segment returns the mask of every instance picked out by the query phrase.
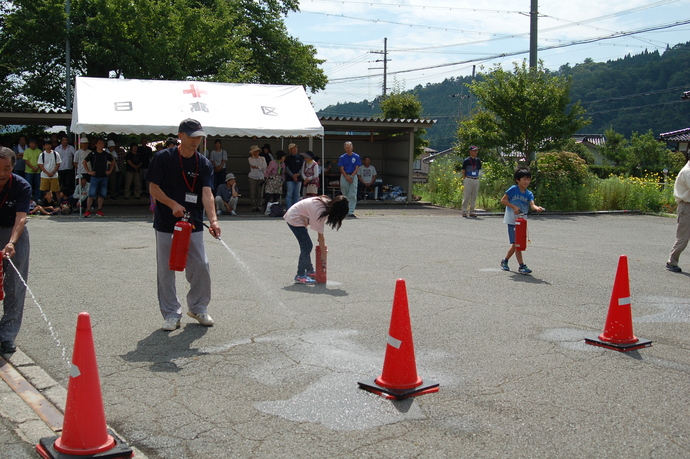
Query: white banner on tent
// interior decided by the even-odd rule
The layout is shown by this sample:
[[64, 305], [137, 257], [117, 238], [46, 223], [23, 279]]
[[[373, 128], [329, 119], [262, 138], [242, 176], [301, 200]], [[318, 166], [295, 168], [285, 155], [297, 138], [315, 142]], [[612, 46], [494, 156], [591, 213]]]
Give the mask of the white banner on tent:
[[201, 122], [207, 135], [212, 136], [299, 137], [323, 136], [324, 130], [302, 86], [222, 83], [193, 81], [142, 80], [76, 77], [75, 94], [71, 131], [75, 133], [110, 132], [124, 134], [151, 134], [176, 135], [179, 123], [186, 118], [194, 118]]

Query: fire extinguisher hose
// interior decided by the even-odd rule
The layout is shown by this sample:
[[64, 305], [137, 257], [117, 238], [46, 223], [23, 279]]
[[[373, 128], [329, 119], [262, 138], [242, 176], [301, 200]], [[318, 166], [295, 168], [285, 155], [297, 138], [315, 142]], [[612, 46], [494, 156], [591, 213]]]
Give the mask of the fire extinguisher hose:
[[[194, 217], [189, 216], [189, 219], [201, 224], [205, 227], [210, 230], [211, 229], [209, 225], [208, 225], [203, 221]], [[221, 240], [220, 236], [214, 236], [216, 239]]]

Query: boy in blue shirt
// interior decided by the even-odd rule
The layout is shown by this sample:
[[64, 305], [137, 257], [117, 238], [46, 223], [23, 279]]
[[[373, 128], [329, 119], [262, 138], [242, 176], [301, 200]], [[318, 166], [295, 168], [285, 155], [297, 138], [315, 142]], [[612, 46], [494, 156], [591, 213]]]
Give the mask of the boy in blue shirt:
[[532, 271], [524, 264], [522, 256], [522, 251], [516, 251], [515, 242], [515, 221], [517, 215], [526, 215], [530, 209], [539, 212], [543, 212], [545, 208], [535, 205], [533, 193], [527, 189], [531, 181], [531, 174], [529, 168], [522, 168], [515, 171], [514, 178], [516, 184], [509, 188], [501, 199], [501, 203], [506, 206], [504, 221], [508, 226], [509, 241], [511, 246], [507, 253], [506, 257], [501, 261], [501, 268], [506, 271], [509, 271], [508, 260], [515, 254], [519, 264], [518, 272], [521, 274], [530, 274]]

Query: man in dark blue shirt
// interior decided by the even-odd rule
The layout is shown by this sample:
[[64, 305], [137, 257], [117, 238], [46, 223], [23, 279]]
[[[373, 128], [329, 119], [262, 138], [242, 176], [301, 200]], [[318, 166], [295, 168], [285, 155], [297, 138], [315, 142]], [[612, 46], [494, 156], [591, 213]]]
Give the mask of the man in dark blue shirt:
[[178, 130], [181, 145], [160, 151], [151, 161], [146, 177], [151, 195], [156, 201], [154, 216], [154, 227], [156, 234], [158, 299], [161, 312], [164, 318], [163, 330], [171, 331], [180, 327], [182, 307], [176, 293], [175, 272], [168, 267], [175, 223], [188, 212], [192, 218], [193, 229], [190, 242], [186, 268], [186, 277], [190, 285], [190, 289], [187, 298], [188, 315], [204, 326], [212, 326], [214, 321], [208, 314], [207, 310], [211, 297], [211, 281], [208, 261], [203, 242], [202, 220], [204, 209], [209, 219], [209, 232], [214, 237], [219, 238], [221, 232], [216, 213], [212, 189], [214, 182], [212, 162], [196, 151], [205, 134], [201, 125], [197, 120], [187, 119], [181, 123]]
[[482, 166], [481, 161], [477, 156], [479, 149], [477, 146], [471, 146], [469, 150], [470, 156], [463, 161], [462, 170], [462, 176], [464, 189], [464, 193], [462, 207], [462, 213], [463, 217], [468, 217], [476, 218], [477, 216], [475, 208], [477, 196], [478, 196], [480, 171]]
[[21, 326], [26, 290], [26, 286], [19, 276], [26, 280], [28, 275], [30, 246], [28, 230], [25, 226], [32, 193], [31, 185], [21, 177], [12, 173], [16, 161], [14, 152], [10, 149], [5, 147], [0, 147], [0, 247], [4, 247], [1, 254], [3, 259], [4, 283], [3, 315], [0, 321], [0, 353], [9, 354], [16, 352], [15, 340]]

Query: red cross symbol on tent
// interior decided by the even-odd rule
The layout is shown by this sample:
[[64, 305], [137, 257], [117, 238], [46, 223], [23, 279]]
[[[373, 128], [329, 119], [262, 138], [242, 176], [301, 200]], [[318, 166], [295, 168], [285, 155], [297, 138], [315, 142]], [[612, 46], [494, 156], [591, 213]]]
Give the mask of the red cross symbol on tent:
[[191, 84], [189, 89], [183, 90], [184, 95], [185, 94], [190, 94], [195, 98], [199, 98], [203, 94], [207, 94], [207, 91], [201, 91], [195, 84]]

